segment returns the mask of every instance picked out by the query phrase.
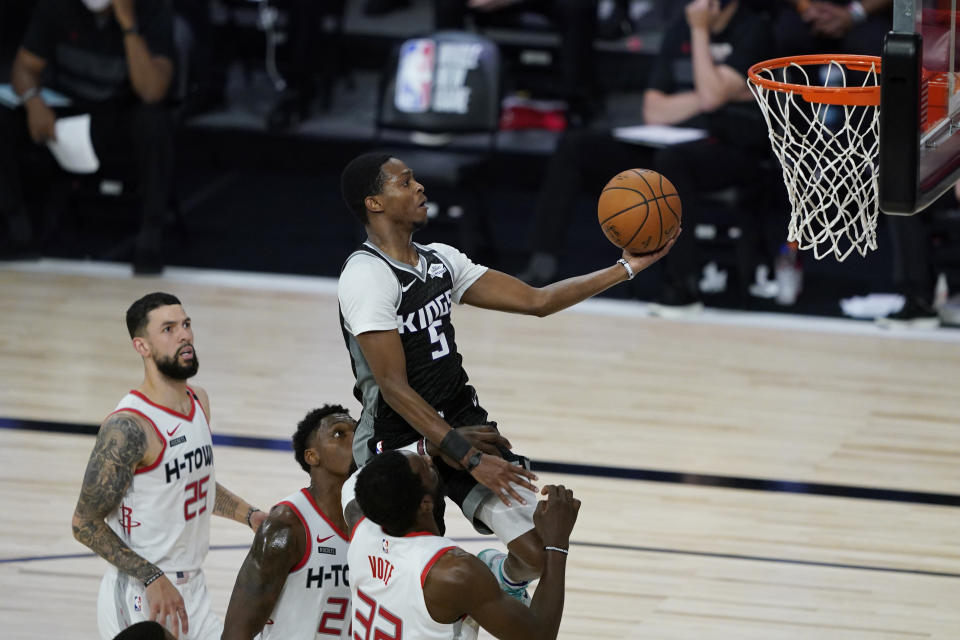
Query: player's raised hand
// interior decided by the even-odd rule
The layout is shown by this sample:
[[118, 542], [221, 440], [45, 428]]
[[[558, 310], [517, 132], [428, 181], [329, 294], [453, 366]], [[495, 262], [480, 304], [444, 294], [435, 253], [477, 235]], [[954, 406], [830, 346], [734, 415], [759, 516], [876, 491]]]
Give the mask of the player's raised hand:
[[577, 518], [581, 502], [573, 496], [573, 492], [562, 485], [546, 485], [541, 493], [548, 496], [546, 500], [539, 502], [533, 516], [534, 526], [544, 544], [565, 549], [569, 547], [569, 538]]
[[676, 242], [683, 229], [679, 227], [675, 233], [665, 245], [658, 250], [650, 253], [640, 254], [633, 254], [624, 249], [622, 257], [628, 262], [635, 273], [638, 273], [651, 265], [665, 256]]
[[477, 466], [469, 472], [477, 481], [492, 490], [507, 507], [511, 505], [510, 499], [516, 500], [522, 504], [527, 502], [516, 492], [516, 486], [522, 486], [536, 493], [538, 488], [529, 481], [537, 479], [536, 475], [520, 466], [508, 462], [502, 458], [489, 455], [484, 455]]
[[165, 574], [146, 587], [146, 595], [149, 611], [150, 619], [158, 622], [172, 632], [175, 638], [179, 638], [181, 632], [186, 635], [189, 631], [187, 614], [184, 601], [180, 593]]

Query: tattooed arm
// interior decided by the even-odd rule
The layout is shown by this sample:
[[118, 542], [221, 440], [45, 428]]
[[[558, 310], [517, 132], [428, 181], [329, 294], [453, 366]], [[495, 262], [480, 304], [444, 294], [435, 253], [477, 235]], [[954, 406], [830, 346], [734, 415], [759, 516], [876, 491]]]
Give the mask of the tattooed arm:
[[218, 482], [216, 486], [216, 495], [213, 514], [234, 520], [241, 523], [249, 525], [256, 532], [266, 518], [266, 514], [254, 507], [235, 494], [230, 491]]
[[[105, 522], [105, 517], [117, 507], [131, 482], [136, 468], [145, 458], [150, 445], [146, 428], [132, 413], [120, 411], [108, 417], [101, 426], [85, 472], [72, 523], [74, 537], [120, 570], [141, 581], [145, 581], [155, 576], [160, 571], [158, 567], [133, 551]], [[187, 617], [182, 597], [165, 575], [151, 582], [146, 591], [152, 619], [158, 619], [164, 625], [168, 616], [172, 616], [175, 624], [178, 614], [184, 633], [188, 630]]]
[[252, 546], [238, 574], [228, 606], [221, 640], [250, 639], [262, 630], [276, 604], [290, 571], [302, 558], [306, 549], [306, 541], [303, 527], [296, 515], [286, 506], [280, 505], [273, 509], [255, 536]]
[[131, 482], [136, 468], [145, 456], [148, 446], [147, 436], [138, 419], [129, 413], [121, 412], [110, 415], [101, 426], [93, 451], [88, 462], [73, 519], [73, 532], [75, 538], [122, 571], [142, 581], [146, 580], [158, 571], [157, 567], [132, 551], [127, 545], [105, 522], [105, 517], [117, 507]]

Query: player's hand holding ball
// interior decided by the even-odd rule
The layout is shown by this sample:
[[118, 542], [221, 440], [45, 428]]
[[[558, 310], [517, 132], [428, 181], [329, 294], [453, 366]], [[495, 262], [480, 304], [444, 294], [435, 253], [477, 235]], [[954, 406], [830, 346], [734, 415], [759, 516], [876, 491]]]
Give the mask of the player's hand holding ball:
[[679, 235], [682, 213], [682, 205], [676, 189], [669, 180], [657, 172], [646, 169], [628, 169], [614, 176], [602, 190], [598, 203], [598, 219], [604, 233], [613, 244], [624, 249], [623, 256], [636, 274], [667, 254]]

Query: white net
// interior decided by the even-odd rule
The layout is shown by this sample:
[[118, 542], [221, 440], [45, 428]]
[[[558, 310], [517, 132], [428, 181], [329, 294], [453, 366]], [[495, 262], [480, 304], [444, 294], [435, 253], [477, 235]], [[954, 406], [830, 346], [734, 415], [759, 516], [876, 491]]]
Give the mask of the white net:
[[877, 247], [878, 204], [877, 200], [878, 106], [830, 104], [808, 101], [801, 93], [802, 87], [877, 87], [878, 75], [875, 64], [867, 71], [852, 71], [836, 60], [813, 65], [792, 63], [780, 68], [758, 70], [757, 75], [767, 80], [794, 85], [795, 90], [779, 90], [765, 87], [751, 79], [749, 85], [762, 110], [769, 129], [769, 139], [781, 165], [791, 207], [788, 240], [797, 242], [800, 249], [811, 249], [818, 260], [831, 253], [841, 262], [855, 250], [863, 255]]

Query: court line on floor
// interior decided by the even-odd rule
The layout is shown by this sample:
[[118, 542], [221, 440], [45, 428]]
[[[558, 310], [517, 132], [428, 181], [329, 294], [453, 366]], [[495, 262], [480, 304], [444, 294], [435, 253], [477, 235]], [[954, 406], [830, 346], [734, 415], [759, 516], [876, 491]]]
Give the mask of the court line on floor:
[[[784, 480], [706, 474], [549, 461], [532, 461], [533, 471], [614, 479], [618, 479], [777, 493], [785, 493], [955, 507], [960, 507], [960, 495], [955, 494]], [[99, 427], [95, 425], [6, 418], [0, 417], [0, 428], [94, 436]], [[291, 440], [222, 434], [213, 434], [214, 445], [285, 451], [292, 451]]]
[[[739, 554], [617, 544], [571, 540], [570, 546], [629, 552], [666, 554], [718, 559], [785, 564], [810, 567], [839, 569], [928, 576], [926, 577], [960, 578], [960, 573], [944, 572], [939, 571], [841, 563]], [[0, 558], [0, 565], [8, 564], [76, 559], [97, 558], [96, 553], [59, 554]], [[210, 551], [237, 550], [248, 550], [250, 545], [210, 545]], [[452, 537], [458, 543], [491, 542], [491, 537]]]
[[[882, 328], [869, 321], [840, 317], [828, 317], [783, 313], [706, 308], [702, 313], [663, 321], [696, 324], [791, 330], [903, 340], [929, 341], [947, 343], [960, 343], [960, 328], [941, 327], [935, 330], [917, 330]], [[274, 274], [180, 267], [167, 267], [162, 275], [149, 279], [166, 282], [284, 292], [337, 295], [337, 278], [288, 274]], [[0, 271], [10, 271], [70, 275], [119, 279], [133, 279], [129, 264], [89, 261], [54, 259], [0, 263]], [[592, 298], [560, 312], [617, 317], [650, 318], [649, 304], [643, 302], [602, 298]]]

